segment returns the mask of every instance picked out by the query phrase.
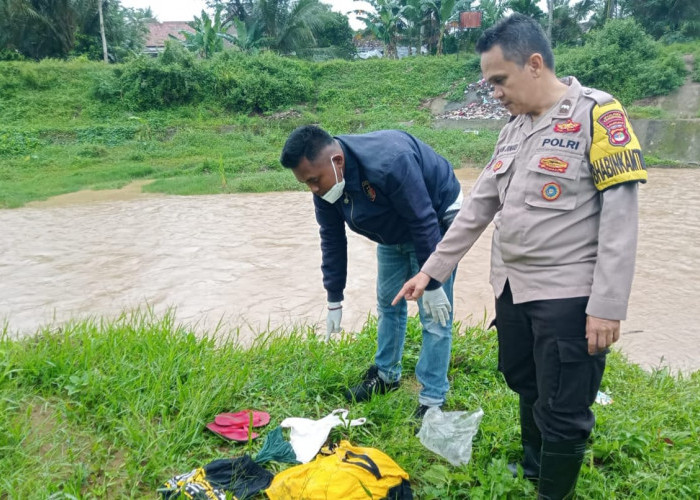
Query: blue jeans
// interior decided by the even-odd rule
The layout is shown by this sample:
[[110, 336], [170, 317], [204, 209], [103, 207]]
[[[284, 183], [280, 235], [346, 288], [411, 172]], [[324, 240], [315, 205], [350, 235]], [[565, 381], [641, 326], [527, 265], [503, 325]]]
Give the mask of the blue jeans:
[[[378, 313], [378, 344], [375, 360], [381, 378], [386, 382], [398, 381], [401, 376], [401, 363], [406, 333], [408, 307], [405, 300], [401, 300], [395, 307], [390, 304], [404, 283], [420, 270], [418, 264], [413, 244], [384, 245], [379, 243], [377, 251], [378, 270], [377, 287]], [[445, 327], [425, 313], [421, 298], [418, 302], [420, 320], [423, 327], [422, 346], [415, 372], [417, 379], [422, 386], [418, 403], [429, 406], [443, 405], [449, 386], [447, 375], [451, 352], [452, 328], [452, 312]], [[452, 306], [453, 303], [453, 285], [456, 270], [442, 286]]]

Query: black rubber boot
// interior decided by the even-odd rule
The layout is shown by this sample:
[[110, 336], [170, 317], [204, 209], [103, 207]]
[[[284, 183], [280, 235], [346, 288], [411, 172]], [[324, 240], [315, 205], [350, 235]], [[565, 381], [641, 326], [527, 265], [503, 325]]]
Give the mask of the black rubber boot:
[[[523, 451], [523, 458], [520, 464], [523, 470], [523, 477], [532, 480], [538, 480], [540, 473], [540, 459], [542, 443], [541, 433], [535, 422], [532, 405], [524, 403], [521, 397], [520, 402], [520, 412], [521, 440]], [[517, 463], [509, 463], [508, 468], [512, 473], [514, 478], [518, 476]]]
[[585, 441], [543, 442], [541, 460], [538, 499], [543, 500], [558, 500], [569, 499], [573, 497], [577, 480], [584, 457], [587, 442]]

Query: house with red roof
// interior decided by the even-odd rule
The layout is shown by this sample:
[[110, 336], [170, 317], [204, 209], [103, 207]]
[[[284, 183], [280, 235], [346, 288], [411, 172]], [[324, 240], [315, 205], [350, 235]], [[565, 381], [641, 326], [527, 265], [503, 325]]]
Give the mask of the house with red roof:
[[166, 22], [151, 22], [147, 24], [149, 31], [144, 50], [145, 54], [156, 56], [163, 52], [167, 40], [171, 39], [171, 35], [179, 40], [184, 41], [184, 37], [180, 32], [184, 30], [189, 32], [194, 33], [194, 29], [190, 27], [186, 21], [168, 21]]

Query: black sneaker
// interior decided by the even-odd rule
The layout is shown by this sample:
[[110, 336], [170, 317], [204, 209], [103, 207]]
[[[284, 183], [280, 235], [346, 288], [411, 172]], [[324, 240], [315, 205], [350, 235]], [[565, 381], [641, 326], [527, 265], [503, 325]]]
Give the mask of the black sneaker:
[[[414, 412], [412, 417], [414, 422], [414, 434], [417, 434], [422, 426], [423, 418], [428, 410], [432, 407], [427, 405], [419, 404], [419, 405]], [[443, 405], [438, 406], [442, 411]]]
[[345, 392], [345, 396], [348, 401], [363, 402], [371, 399], [374, 394], [383, 394], [398, 389], [400, 382], [385, 382], [379, 375], [377, 366], [373, 364], [364, 375], [362, 382], [358, 385], [352, 387]]

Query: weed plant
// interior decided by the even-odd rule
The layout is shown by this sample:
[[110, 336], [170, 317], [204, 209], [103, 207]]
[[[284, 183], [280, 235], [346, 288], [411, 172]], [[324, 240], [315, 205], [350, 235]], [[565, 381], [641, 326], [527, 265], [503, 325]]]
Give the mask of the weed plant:
[[[370, 316], [361, 331], [324, 344], [312, 327], [298, 326], [290, 330], [262, 332], [246, 350], [237, 341], [235, 331], [227, 337], [221, 331], [199, 337], [186, 326], [174, 324], [173, 313], [157, 318], [149, 311], [136, 311], [112, 320], [97, 319], [72, 322], [59, 329], [43, 329], [30, 338], [10, 340], [7, 330], [0, 340], [0, 490], [5, 498], [154, 498], [156, 488], [166, 479], [219, 458], [257, 453], [267, 432], [291, 415], [319, 419], [335, 409], [348, 406], [342, 397], [343, 390], [356, 381], [369, 364], [376, 346], [376, 319]], [[417, 384], [413, 376], [420, 345], [420, 325], [416, 317], [409, 319], [402, 386], [398, 391], [349, 407], [351, 418], [368, 417], [365, 426], [333, 430], [330, 440], [348, 439], [355, 444], [376, 447], [390, 455], [409, 473], [416, 499], [512, 498], [534, 497], [535, 487], [527, 480], [510, 476], [506, 464], [519, 458], [517, 398], [506, 386], [497, 369], [496, 333], [456, 323], [450, 374], [451, 387], [445, 411], [483, 409], [485, 414], [475, 439], [470, 463], [458, 468], [424, 448], [413, 434], [410, 417], [417, 402]], [[601, 388], [614, 399], [613, 405], [594, 406], [597, 422], [579, 479], [578, 492], [582, 498], [700, 498], [700, 397], [700, 374], [682, 378], [662, 369], [647, 373], [613, 352]], [[234, 445], [204, 429], [218, 412], [254, 408], [270, 412], [272, 419], [259, 440]], [[289, 465], [273, 462], [267, 466], [274, 474]]]
[[686, 72], [683, 62], [677, 55], [662, 50], [662, 46], [656, 42], [632, 19], [610, 21], [602, 28], [587, 34], [585, 46], [556, 52], [557, 72], [562, 75], [574, 75], [585, 85], [597, 88], [611, 93], [625, 105], [641, 98], [665, 94], [682, 85]]

